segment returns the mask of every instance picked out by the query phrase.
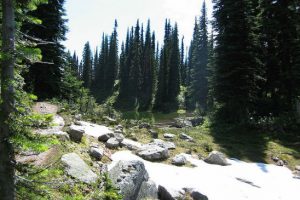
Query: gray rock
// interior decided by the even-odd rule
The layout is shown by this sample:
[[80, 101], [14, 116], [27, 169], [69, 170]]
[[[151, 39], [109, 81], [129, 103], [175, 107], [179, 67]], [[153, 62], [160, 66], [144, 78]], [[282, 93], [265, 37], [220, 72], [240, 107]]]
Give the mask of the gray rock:
[[84, 128], [81, 126], [75, 125], [71, 125], [69, 128], [68, 133], [70, 137], [70, 139], [76, 142], [81, 142], [81, 140], [83, 136], [83, 135], [85, 132]]
[[121, 143], [121, 146], [123, 146], [130, 150], [136, 150], [141, 149], [143, 145], [141, 143], [128, 139], [125, 138]]
[[163, 135], [165, 139], [172, 139], [176, 136], [175, 135], [170, 133], [166, 133]]
[[176, 200], [174, 196], [176, 195], [173, 195], [164, 187], [160, 185], [158, 187], [158, 199], [163, 200]]
[[152, 138], [158, 138], [158, 132], [154, 130], [150, 129], [149, 132], [150, 133]]
[[208, 157], [204, 159], [204, 161], [210, 164], [214, 164], [224, 166], [229, 165], [231, 165], [227, 162], [226, 157], [223, 153], [216, 151], [212, 151], [208, 156]]
[[110, 138], [106, 143], [106, 147], [112, 149], [118, 148], [120, 146], [120, 142], [115, 138]]
[[77, 114], [74, 116], [75, 120], [81, 120], [82, 119], [82, 115], [81, 114]]
[[188, 120], [183, 118], [175, 118], [173, 123], [172, 126], [177, 128], [192, 127], [192, 123]]
[[75, 153], [70, 153], [62, 156], [61, 160], [62, 162], [66, 167], [66, 173], [71, 176], [85, 183], [89, 184], [94, 183], [96, 182], [98, 178], [96, 174], [90, 170], [90, 169], [86, 163]]
[[120, 125], [118, 125], [114, 128], [117, 129], [123, 130], [125, 128], [123, 126], [119, 124]]
[[124, 200], [132, 200], [153, 199], [157, 199], [157, 189], [155, 192], [156, 186], [151, 182], [149, 182], [149, 177], [144, 165], [142, 161], [119, 161], [108, 173], [112, 181], [117, 187], [122, 195]]
[[102, 142], [106, 142], [111, 138], [115, 135], [114, 134], [109, 132], [104, 134], [103, 134], [98, 137], [98, 140]]
[[116, 129], [115, 128], [114, 133], [119, 134], [123, 134], [123, 130], [119, 129]]
[[208, 200], [208, 197], [193, 189], [189, 188], [184, 188], [184, 191], [194, 200]]
[[121, 133], [114, 133], [114, 138], [116, 138], [120, 144], [125, 138], [124, 135]]
[[283, 160], [278, 160], [276, 163], [277, 166], [284, 166], [285, 164]]
[[184, 133], [180, 133], [180, 137], [179, 135], [180, 139], [181, 139], [189, 141], [193, 141], [193, 138], [190, 136]]
[[91, 156], [98, 160], [101, 160], [104, 154], [104, 150], [99, 148], [93, 147], [91, 147], [89, 152]]
[[166, 159], [169, 157], [169, 153], [167, 148], [163, 148], [159, 146], [151, 144], [146, 144], [148, 145], [143, 145], [143, 146], [139, 151], [138, 149], [137, 155], [141, 157], [146, 160], [153, 161], [165, 160]]
[[295, 170], [300, 171], [300, 166], [296, 166], [295, 169]]
[[153, 181], [149, 180], [146, 182], [144, 181], [141, 186], [140, 189], [137, 199], [138, 200], [156, 200], [157, 198], [158, 191], [156, 185]]
[[154, 139], [152, 143], [149, 144], [153, 144], [159, 146], [163, 148], [171, 149], [175, 149], [176, 147], [176, 146], [173, 142], [169, 142], [158, 139]]
[[179, 155], [181, 154], [177, 155], [176, 156], [172, 158], [172, 164], [174, 165], [181, 166], [186, 164], [187, 162], [187, 160], [185, 156], [183, 155]]

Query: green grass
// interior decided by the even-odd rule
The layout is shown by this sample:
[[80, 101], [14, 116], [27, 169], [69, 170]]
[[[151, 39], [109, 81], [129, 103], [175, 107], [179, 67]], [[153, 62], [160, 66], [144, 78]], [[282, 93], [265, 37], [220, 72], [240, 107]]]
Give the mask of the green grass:
[[[175, 139], [173, 141], [176, 145], [176, 149], [170, 151], [170, 158], [165, 163], [171, 163], [171, 158], [177, 154], [189, 152], [200, 157], [205, 157], [213, 150], [221, 151], [231, 158], [235, 158], [249, 162], [260, 162], [274, 164], [272, 160], [272, 156], [276, 156], [283, 160], [287, 161], [289, 168], [294, 169], [295, 165], [300, 165], [300, 137], [295, 133], [274, 133], [263, 131], [254, 130], [238, 127], [234, 128], [222, 127], [213, 127], [207, 119], [202, 126], [184, 129], [169, 128], [157, 129], [160, 139], [164, 139], [163, 136], [164, 133], [172, 133], [176, 135]], [[135, 133], [138, 140], [143, 143], [148, 143], [151, 139], [148, 133], [144, 130]], [[194, 138], [194, 142], [189, 142], [179, 139], [179, 133], [184, 132]]]

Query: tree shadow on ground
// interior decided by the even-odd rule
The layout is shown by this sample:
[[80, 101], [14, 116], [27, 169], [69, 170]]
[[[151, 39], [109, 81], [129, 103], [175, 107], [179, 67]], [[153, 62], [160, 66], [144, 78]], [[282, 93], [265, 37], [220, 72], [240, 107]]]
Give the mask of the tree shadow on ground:
[[[299, 131], [293, 131], [281, 133], [277, 132], [272, 132], [264, 131], [242, 127], [229, 127], [223, 126], [217, 125], [219, 126], [211, 126], [211, 132], [215, 143], [218, 144], [222, 152], [231, 157], [246, 161], [268, 163], [272, 162], [271, 157], [274, 155], [280, 155], [279, 157], [292, 163], [287, 164], [294, 165], [300, 165], [300, 138]], [[274, 144], [270, 148], [270, 143]]]
[[212, 126], [211, 129], [215, 144], [216, 142], [220, 146], [221, 150], [230, 157], [231, 157], [247, 161], [258, 162], [266, 162], [266, 145], [269, 138], [264, 135], [253, 130], [247, 130], [244, 128], [238, 127], [234, 127], [216, 126]]

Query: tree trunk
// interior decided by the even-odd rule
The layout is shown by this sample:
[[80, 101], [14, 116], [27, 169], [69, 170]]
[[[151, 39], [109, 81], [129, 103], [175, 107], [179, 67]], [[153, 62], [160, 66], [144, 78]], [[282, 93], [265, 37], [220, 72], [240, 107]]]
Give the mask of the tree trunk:
[[13, 147], [9, 140], [12, 135], [9, 124], [11, 115], [13, 111], [14, 107], [14, 89], [13, 85], [14, 79], [15, 49], [14, 42], [15, 44], [15, 24], [14, 9], [13, 0], [2, 0], [2, 33], [2, 51], [1, 76], [1, 101], [0, 132], [0, 198], [4, 200], [11, 200], [15, 199], [14, 172], [14, 152]]

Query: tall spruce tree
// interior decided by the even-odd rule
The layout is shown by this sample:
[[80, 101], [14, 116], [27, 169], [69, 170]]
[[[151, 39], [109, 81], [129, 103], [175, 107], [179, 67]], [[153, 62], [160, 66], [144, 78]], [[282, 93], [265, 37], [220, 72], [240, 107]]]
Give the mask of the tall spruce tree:
[[202, 112], [207, 110], [208, 81], [207, 80], [208, 50], [208, 41], [207, 26], [207, 22], [206, 5], [204, 0], [201, 12], [202, 14], [200, 18], [199, 23], [195, 23], [194, 37], [192, 42], [193, 48], [191, 53], [191, 57], [188, 59], [191, 59], [191, 83], [189, 87], [189, 104], [188, 109], [195, 109], [197, 104]]
[[141, 49], [142, 51], [141, 42], [140, 25], [138, 19], [132, 38], [133, 38], [132, 43], [132, 52], [131, 56], [132, 59], [130, 67], [129, 92], [131, 94], [129, 102], [130, 102], [130, 107], [132, 108], [136, 108], [138, 104], [138, 97], [141, 87], [141, 59], [140, 59], [142, 54]]
[[115, 22], [114, 29], [110, 37], [109, 46], [108, 56], [107, 60], [107, 64], [105, 65], [104, 72], [104, 83], [105, 81], [104, 88], [104, 97], [105, 99], [111, 95], [112, 95], [115, 81], [117, 75], [118, 67], [118, 38], [117, 29], [118, 25], [116, 19]]
[[146, 30], [145, 41], [144, 45], [143, 45], [143, 41], [141, 44], [144, 46], [143, 48], [142, 56], [141, 75], [142, 75], [141, 82], [141, 89], [139, 93], [139, 110], [143, 110], [141, 111], [147, 110], [150, 108], [152, 101], [153, 92], [153, 88], [155, 61], [155, 46], [153, 46], [153, 42], [151, 36], [150, 24], [150, 20], [148, 20], [148, 22]]
[[120, 79], [119, 94], [115, 106], [120, 109], [129, 109], [131, 105], [130, 104], [130, 99], [129, 101], [131, 94], [129, 93], [130, 71], [131, 61], [131, 57], [132, 47], [131, 49], [132, 38], [129, 30], [128, 28], [125, 44], [126, 45], [122, 44], [121, 48], [120, 61], [120, 68], [119, 81]]
[[65, 63], [62, 55], [64, 54], [64, 48], [61, 42], [65, 40], [65, 35], [67, 30], [66, 23], [65, 15], [65, 11], [63, 7], [65, 0], [52, 0], [47, 2], [49, 3], [39, 5], [36, 10], [29, 12], [29, 16], [30, 15], [37, 18], [41, 20], [42, 24], [23, 23], [22, 28], [22, 32], [39, 39], [46, 41], [46, 43], [38, 44], [37, 47], [41, 49], [42, 53], [42, 62], [35, 63], [30, 65], [28, 74], [24, 77], [27, 84], [26, 89], [28, 90], [32, 90], [39, 98], [43, 99], [47, 98], [58, 97], [60, 93], [60, 86], [62, 74], [62, 70]]
[[254, 106], [258, 98], [259, 84], [263, 71], [258, 54], [258, 38], [255, 30], [256, 26], [256, 22], [253, 1], [247, 0], [235, 0], [234, 2], [222, 0], [214, 0], [214, 12], [215, 22], [214, 27], [217, 33], [216, 40], [216, 68], [215, 93], [219, 108], [217, 111], [217, 119], [223, 122], [230, 123], [248, 123], [254, 111]]
[[162, 49], [160, 55], [160, 61], [158, 77], [157, 89], [155, 97], [155, 103], [153, 109], [157, 111], [169, 112], [177, 109], [178, 107], [177, 97], [180, 91], [180, 53], [179, 46], [178, 31], [177, 24], [174, 25], [176, 26], [172, 29], [171, 25], [169, 20], [166, 20], [165, 24], [165, 28], [164, 45]]
[[171, 41], [170, 60], [168, 61], [169, 65], [169, 70], [168, 91], [167, 95], [170, 108], [170, 110], [177, 110], [178, 106], [178, 102], [177, 97], [179, 95], [180, 89], [180, 51], [179, 47], [178, 30], [177, 23], [175, 23], [175, 26], [173, 30], [172, 29]]
[[82, 66], [83, 70], [82, 75], [83, 86], [89, 89], [91, 88], [92, 80], [92, 66], [93, 60], [92, 53], [89, 42], [87, 42], [84, 47], [82, 59]]

